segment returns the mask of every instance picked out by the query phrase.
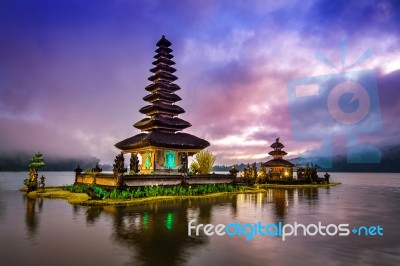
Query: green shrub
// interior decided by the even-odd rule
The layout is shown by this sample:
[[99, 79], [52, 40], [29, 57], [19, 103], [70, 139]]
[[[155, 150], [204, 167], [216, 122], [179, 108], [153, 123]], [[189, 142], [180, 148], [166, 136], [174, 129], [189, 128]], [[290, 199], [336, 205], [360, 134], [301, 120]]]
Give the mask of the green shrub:
[[87, 174], [93, 174], [93, 169], [92, 168], [88, 168], [84, 170], [84, 173]]
[[207, 151], [201, 151], [194, 155], [195, 161], [190, 166], [190, 171], [194, 173], [206, 174], [210, 173], [215, 162], [216, 158], [212, 153], [206, 150]]
[[89, 190], [93, 191], [97, 198], [104, 199], [130, 199], [147, 197], [166, 196], [188, 196], [203, 195], [212, 193], [223, 192], [229, 192], [238, 191], [241, 189], [236, 186], [228, 184], [208, 184], [206, 185], [201, 185], [193, 187], [188, 187], [176, 186], [172, 187], [152, 186], [145, 187], [132, 189], [119, 190], [116, 188], [109, 190], [103, 188], [95, 185], [76, 185], [64, 186], [64, 190], [66, 190], [75, 193], [88, 193], [89, 195]]

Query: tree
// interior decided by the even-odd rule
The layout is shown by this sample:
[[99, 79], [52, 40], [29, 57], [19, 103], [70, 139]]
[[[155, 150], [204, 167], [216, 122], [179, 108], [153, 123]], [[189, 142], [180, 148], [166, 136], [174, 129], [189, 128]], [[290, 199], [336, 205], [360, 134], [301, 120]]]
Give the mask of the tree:
[[257, 164], [254, 162], [252, 165], [251, 172], [251, 176], [253, 180], [254, 178], [254, 181], [257, 177], [258, 176], [257, 171]]
[[201, 151], [197, 153], [194, 157], [195, 158], [195, 162], [191, 164], [191, 169], [197, 170], [197, 166], [198, 168], [198, 171], [196, 171], [200, 174], [209, 174], [211, 171], [216, 159], [216, 156], [215, 156], [210, 152], [206, 150], [207, 151]]
[[37, 152], [33, 157], [30, 162], [29, 167], [32, 168], [33, 168], [37, 169], [42, 167], [45, 166], [45, 165], [42, 154], [43, 153]]
[[28, 192], [29, 192], [37, 190], [38, 184], [38, 168], [45, 166], [45, 165], [42, 154], [39, 152], [37, 152], [33, 157], [30, 162], [29, 167], [30, 169], [29, 173], [29, 177], [28, 181], [24, 180], [25, 186], [26, 184], [28, 188]]
[[261, 165], [259, 174], [257, 178], [256, 183], [261, 184], [265, 183], [267, 178], [267, 170], [265, 165], [261, 161]]

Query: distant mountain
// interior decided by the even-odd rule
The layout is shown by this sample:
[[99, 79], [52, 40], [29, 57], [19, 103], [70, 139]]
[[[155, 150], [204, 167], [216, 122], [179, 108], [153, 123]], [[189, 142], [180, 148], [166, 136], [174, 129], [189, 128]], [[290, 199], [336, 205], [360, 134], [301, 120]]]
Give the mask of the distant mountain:
[[[312, 164], [317, 167], [318, 171], [348, 172], [389, 172], [400, 173], [400, 146], [393, 147], [389, 147], [383, 148], [381, 150], [382, 155], [380, 163], [347, 163], [347, 155], [338, 155], [333, 158], [332, 168], [323, 168], [319, 165], [324, 165], [325, 160], [324, 158], [312, 157], [309, 158], [301, 157], [290, 159], [287, 160], [291, 162], [296, 165], [303, 165]], [[232, 167], [224, 165], [220, 166], [217, 165], [212, 168], [213, 171], [229, 171]], [[247, 163], [242, 163], [238, 164], [238, 171], [243, 171]], [[260, 169], [261, 162], [257, 162], [257, 168]]]
[[[213, 166], [212, 171], [228, 171], [232, 169], [232, 166], [228, 166], [224, 165], [220, 166], [216, 165], [217, 166]], [[237, 165], [237, 169], [242, 172], [247, 165], [247, 164], [241, 163]], [[261, 165], [261, 162], [257, 162], [256, 165], [257, 165], [257, 169], [260, 169]], [[250, 163], [250, 166], [252, 166], [252, 163]]]
[[387, 172], [400, 173], [400, 146], [390, 147], [382, 148], [381, 151], [382, 155], [380, 163], [359, 163], [347, 164], [347, 157], [343, 155], [339, 155], [333, 158], [333, 171], [340, 172]]
[[[298, 158], [292, 159], [288, 159], [288, 161], [289, 161], [296, 165], [298, 164], [301, 165], [312, 164], [317, 166], [317, 168], [321, 168], [314, 162], [318, 161], [318, 158], [309, 158], [311, 159], [305, 158], [300, 157]], [[215, 165], [217, 166], [213, 166], [212, 171], [229, 171], [231, 168], [232, 170], [232, 166], [221, 165], [223, 166]], [[241, 163], [237, 165], [237, 169], [242, 172], [247, 165], [247, 163]], [[266, 161], [260, 162], [256, 162], [257, 169], [260, 170], [261, 166], [261, 163], [268, 161], [267, 159]], [[250, 167], [251, 167], [253, 163], [249, 163]]]
[[[95, 157], [71, 158], [47, 157], [44, 153], [44, 160], [47, 165], [39, 170], [44, 171], [73, 171], [79, 164], [82, 169], [93, 168], [100, 160]], [[22, 153], [12, 155], [0, 154], [0, 171], [29, 171], [29, 163], [33, 155], [29, 154], [20, 154]], [[112, 166], [108, 165], [100, 165], [104, 171], [112, 169]]]

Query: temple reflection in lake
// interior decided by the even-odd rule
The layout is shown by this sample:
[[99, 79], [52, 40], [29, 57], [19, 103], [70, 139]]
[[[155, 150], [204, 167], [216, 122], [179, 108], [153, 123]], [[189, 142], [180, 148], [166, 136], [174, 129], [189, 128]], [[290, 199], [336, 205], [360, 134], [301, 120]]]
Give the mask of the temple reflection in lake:
[[[209, 237], [204, 235], [198, 236], [188, 236], [188, 222], [194, 218], [197, 224], [220, 223], [227, 224], [239, 220], [244, 223], [255, 223], [254, 216], [265, 222], [273, 222], [284, 221], [289, 213], [296, 212], [300, 205], [313, 205], [314, 199], [318, 198], [319, 189], [303, 188], [299, 189], [267, 189], [265, 193], [233, 194], [215, 197], [208, 197], [196, 199], [186, 199], [150, 202], [134, 206], [94, 206], [90, 207], [80, 206], [71, 206], [74, 216], [84, 216], [88, 225], [95, 225], [104, 215], [111, 224], [111, 237], [113, 241], [130, 250], [132, 262], [140, 262], [145, 265], [170, 265], [183, 264], [188, 261], [197, 249], [209, 243]], [[43, 202], [37, 199], [26, 198], [26, 225], [29, 236], [34, 236], [40, 222], [40, 208]]]

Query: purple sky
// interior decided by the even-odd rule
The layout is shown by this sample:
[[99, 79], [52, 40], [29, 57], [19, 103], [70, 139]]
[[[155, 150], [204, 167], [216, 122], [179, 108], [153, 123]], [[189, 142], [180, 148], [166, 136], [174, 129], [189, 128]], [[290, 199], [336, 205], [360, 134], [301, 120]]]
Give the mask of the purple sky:
[[[341, 66], [340, 41], [347, 39], [345, 66], [351, 65], [364, 51], [371, 49], [373, 56], [345, 72], [373, 69], [376, 74], [380, 112], [357, 133], [360, 142], [381, 147], [399, 145], [400, 83], [400, 5], [395, 1], [187, 1], [136, 1], [132, 0], [98, 1], [58, 0], [36, 1], [2, 0], [0, 6], [0, 153], [15, 151], [42, 151], [45, 156], [56, 155], [70, 156], [93, 155], [110, 164], [118, 151], [113, 144], [140, 132], [131, 125], [145, 117], [137, 111], [146, 104], [141, 98], [148, 93], [144, 89], [147, 84], [156, 43], [163, 34], [171, 41], [178, 78], [176, 82], [183, 89], [176, 93], [184, 100], [177, 103], [187, 111], [180, 117], [190, 122], [193, 126], [184, 131], [208, 140], [212, 144], [209, 148], [217, 157], [217, 164], [266, 160], [271, 142], [280, 137], [291, 157], [320, 148], [322, 139], [333, 136], [334, 146], [343, 147], [343, 136], [348, 137], [351, 131], [330, 125], [322, 114], [314, 109], [313, 104], [296, 106], [296, 113], [304, 118], [305, 124], [313, 124], [314, 139], [298, 140], [292, 130], [286, 81], [293, 79], [339, 73], [315, 58], [315, 54], [320, 51], [336, 65]], [[381, 119], [383, 125], [378, 131], [373, 124]]]

